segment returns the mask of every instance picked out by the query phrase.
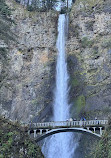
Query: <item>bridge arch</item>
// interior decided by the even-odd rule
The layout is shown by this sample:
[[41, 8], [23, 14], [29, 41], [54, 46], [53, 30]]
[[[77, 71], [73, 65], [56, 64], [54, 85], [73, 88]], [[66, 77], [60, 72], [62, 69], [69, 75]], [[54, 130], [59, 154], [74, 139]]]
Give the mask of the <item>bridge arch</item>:
[[86, 129], [80, 128], [60, 128], [56, 129], [53, 129], [40, 136], [41, 137], [37, 137], [36, 136], [35, 141], [38, 142], [43, 139], [54, 134], [65, 132], [77, 132], [91, 135], [98, 137], [96, 138], [101, 138], [101, 135], [99, 134], [94, 133], [91, 131]]

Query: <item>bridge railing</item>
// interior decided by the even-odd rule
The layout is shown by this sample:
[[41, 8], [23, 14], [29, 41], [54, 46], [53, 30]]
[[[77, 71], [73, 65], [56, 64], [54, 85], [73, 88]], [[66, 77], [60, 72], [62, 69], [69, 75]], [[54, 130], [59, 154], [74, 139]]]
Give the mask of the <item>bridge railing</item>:
[[70, 127], [75, 127], [90, 126], [105, 125], [109, 124], [108, 123], [108, 120], [89, 120], [83, 121], [79, 120], [81, 121], [65, 121], [51, 122], [37, 123], [35, 123], [27, 124], [28, 127], [35, 128], [52, 128], [63, 127], [67, 127], [65, 128]]

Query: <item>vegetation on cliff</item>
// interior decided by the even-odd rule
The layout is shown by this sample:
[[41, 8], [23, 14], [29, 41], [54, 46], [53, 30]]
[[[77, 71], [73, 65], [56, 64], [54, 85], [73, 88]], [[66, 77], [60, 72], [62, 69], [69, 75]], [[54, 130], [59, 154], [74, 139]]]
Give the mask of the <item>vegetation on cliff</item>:
[[111, 120], [109, 124], [109, 125], [102, 137], [100, 141], [97, 143], [93, 149], [92, 153], [91, 153], [90, 157], [95, 158], [111, 158]]
[[5, 0], [0, 0], [0, 15], [5, 16], [6, 17], [11, 15], [11, 11], [9, 7], [6, 5]]
[[[67, 45], [68, 59], [68, 67], [70, 75], [70, 83], [71, 87], [70, 92], [70, 99], [72, 104], [71, 111], [72, 117], [81, 118], [82, 116], [88, 119], [93, 119], [96, 117], [100, 119], [105, 118], [111, 113], [110, 99], [111, 93], [111, 77], [110, 73], [111, 67], [111, 22], [111, 0], [76, 0], [74, 5], [73, 5], [70, 13], [69, 32], [69, 37]], [[89, 156], [92, 158], [95, 156], [94, 158], [107, 158], [111, 157], [108, 155], [110, 148], [110, 133], [109, 135], [110, 129], [104, 135], [100, 142], [97, 146], [94, 151], [94, 155]], [[88, 153], [92, 147], [92, 145], [96, 146], [94, 138], [87, 137], [81, 136], [79, 147], [78, 149], [81, 153], [80, 157], [83, 158], [90, 154]], [[104, 152], [103, 155], [102, 151]], [[105, 151], [106, 149], [107, 153]]]
[[[30, 11], [49, 11], [50, 9], [54, 9], [55, 6], [57, 6], [58, 0], [31, 0], [33, 1], [27, 0], [29, 1], [24, 0], [20, 1], [22, 0], [16, 0], [16, 2], [21, 3], [23, 5], [27, 6], [27, 9]], [[61, 0], [63, 1], [65, 0]]]
[[11, 13], [11, 9], [7, 6], [4, 0], [0, 0], [0, 38], [2, 41], [3, 39], [5, 43], [8, 43], [10, 39], [11, 41], [13, 39], [13, 35], [10, 29], [10, 27], [13, 21], [12, 21], [10, 17]]
[[97, 0], [99, 1], [95, 0], [78, 0], [76, 1], [75, 2], [75, 6], [78, 6], [78, 10], [83, 13], [88, 14], [86, 13], [90, 14], [96, 12], [100, 12], [102, 9], [104, 5], [104, 0]]
[[[69, 71], [71, 80], [70, 83], [71, 87], [70, 91], [70, 95], [71, 101], [73, 105], [71, 111], [73, 117], [75, 111], [75, 115], [79, 115], [80, 117], [85, 114], [85, 118], [90, 118], [96, 115], [96, 116], [100, 117], [105, 116], [111, 111], [109, 103], [111, 91], [110, 86], [110, 71], [111, 63], [110, 65], [111, 47], [111, 19], [110, 21], [111, 13], [111, 1], [109, 0], [82, 0], [77, 0], [72, 7], [70, 14], [69, 32], [68, 51], [69, 55], [68, 60]], [[84, 96], [85, 103], [84, 106], [78, 106], [78, 102], [77, 99], [82, 97], [80, 96]], [[105, 98], [107, 95], [107, 99]], [[104, 92], [105, 89], [105, 94]], [[103, 113], [104, 110], [104, 115]]]
[[23, 127], [22, 127], [17, 123], [13, 123], [1, 117], [0, 118], [0, 158], [32, 158], [43, 158], [43, 154], [41, 152], [40, 147], [35, 144], [32, 140], [30, 140], [27, 134], [27, 132], [26, 134]]
[[5, 78], [6, 80], [7, 76], [8, 66], [9, 58], [8, 53], [9, 49], [8, 51], [8, 46], [10, 42], [11, 41], [13, 40], [14, 42], [15, 38], [14, 35], [11, 30], [11, 26], [14, 21], [13, 20], [12, 21], [10, 17], [11, 13], [11, 10], [7, 5], [5, 2], [5, 0], [0, 0], [0, 56], [2, 68], [0, 76], [0, 89], [3, 84]]

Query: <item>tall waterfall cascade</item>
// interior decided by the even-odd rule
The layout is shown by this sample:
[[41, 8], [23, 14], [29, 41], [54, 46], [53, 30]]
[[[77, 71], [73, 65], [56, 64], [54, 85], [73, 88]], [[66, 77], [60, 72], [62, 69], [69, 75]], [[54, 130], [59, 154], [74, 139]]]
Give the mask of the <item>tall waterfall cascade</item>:
[[[67, 25], [68, 19], [67, 15], [61, 14], [59, 15], [58, 26], [58, 32], [57, 47], [58, 53], [56, 69], [56, 86], [54, 96], [54, 101], [53, 110], [54, 112], [53, 121], [65, 121], [70, 118], [69, 110], [68, 97], [68, 84], [69, 76], [67, 70], [67, 66], [65, 50], [65, 42], [67, 30]], [[52, 135], [50, 139], [47, 138], [46, 144], [43, 145], [43, 152], [46, 158], [74, 158], [74, 152], [77, 146], [77, 145], [76, 141], [74, 144], [74, 138], [72, 133], [60, 133], [58, 134]]]
[[65, 60], [66, 60], [65, 57], [66, 59], [65, 50], [65, 34], [66, 30], [65, 26], [67, 26], [67, 23], [65, 15], [61, 14], [59, 17], [58, 26], [58, 33], [57, 46], [58, 54], [56, 70], [56, 85], [54, 101], [54, 121], [66, 121], [67, 118], [69, 118], [69, 113], [68, 96], [68, 81], [69, 77], [67, 71], [67, 64]]

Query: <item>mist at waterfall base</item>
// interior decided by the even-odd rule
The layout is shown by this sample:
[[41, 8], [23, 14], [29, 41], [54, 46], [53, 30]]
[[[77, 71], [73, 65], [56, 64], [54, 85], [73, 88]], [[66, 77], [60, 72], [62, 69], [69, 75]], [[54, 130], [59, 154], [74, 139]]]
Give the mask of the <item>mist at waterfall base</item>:
[[[53, 110], [54, 112], [52, 121], [66, 121], [70, 116], [69, 111], [70, 107], [68, 104], [68, 82], [69, 78], [67, 70], [66, 56], [65, 51], [65, 42], [66, 36], [65, 38], [65, 33], [67, 29], [66, 27], [67, 25], [67, 16], [63, 14], [61, 14], [60, 16], [59, 14], [58, 27], [58, 34], [57, 45], [58, 55], [56, 69], [56, 86], [54, 96], [54, 101]], [[46, 140], [43, 145], [42, 150], [46, 158], [74, 158], [74, 152], [78, 145], [77, 141], [75, 140], [74, 135], [74, 134], [70, 132], [68, 133], [62, 133], [56, 134], [50, 137], [51, 138], [46, 138]]]

